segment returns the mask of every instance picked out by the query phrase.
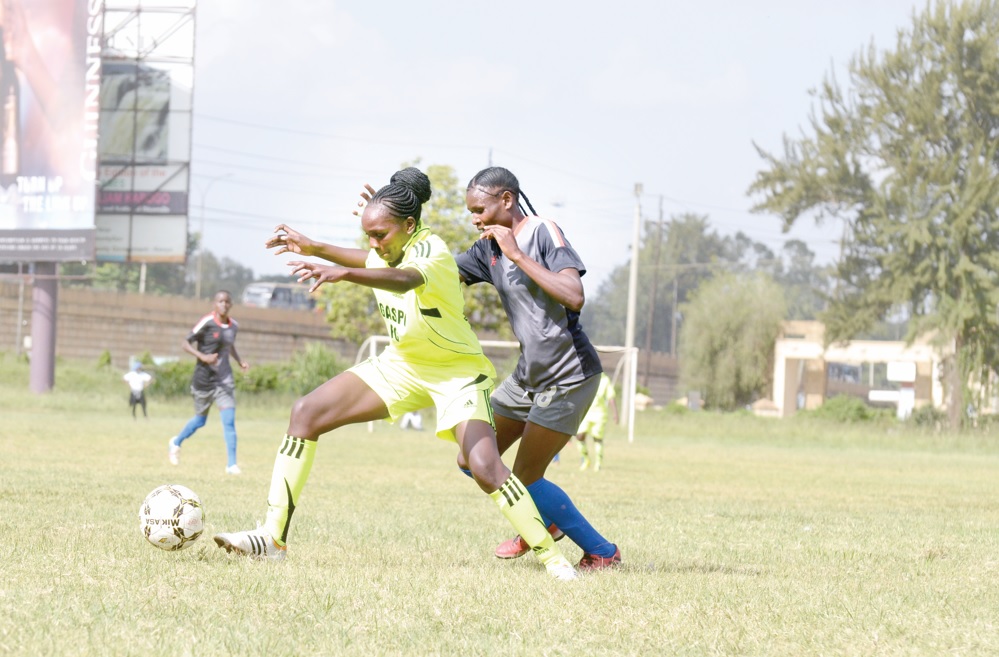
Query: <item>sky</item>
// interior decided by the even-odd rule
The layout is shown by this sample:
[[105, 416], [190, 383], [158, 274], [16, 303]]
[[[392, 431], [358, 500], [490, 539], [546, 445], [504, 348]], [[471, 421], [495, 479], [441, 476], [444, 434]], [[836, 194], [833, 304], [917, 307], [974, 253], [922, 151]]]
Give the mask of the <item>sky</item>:
[[803, 222], [785, 235], [776, 216], [749, 212], [756, 200], [746, 192], [763, 163], [753, 144], [780, 155], [784, 136], [806, 135], [813, 90], [831, 73], [846, 83], [849, 60], [872, 44], [879, 51], [894, 49], [898, 35], [926, 5], [908, 0], [791, 0], [660, 2], [575, 0], [387, 3], [368, 0], [298, 0], [280, 5], [262, 0], [205, 0], [197, 6], [190, 231], [200, 232], [202, 218], [208, 249], [252, 268], [257, 275], [287, 273], [287, 255], [274, 257], [262, 244], [281, 221], [319, 240], [352, 246], [361, 231], [352, 211], [365, 182], [379, 188], [404, 163], [453, 166], [462, 186], [481, 168], [495, 164], [512, 170], [539, 214], [557, 222], [587, 265], [586, 290], [592, 296], [615, 268], [628, 265], [637, 202], [646, 220], [691, 213], [706, 215], [712, 229], [726, 236], [741, 231], [777, 252], [788, 239], [804, 239], [821, 264], [835, 259], [840, 227]]

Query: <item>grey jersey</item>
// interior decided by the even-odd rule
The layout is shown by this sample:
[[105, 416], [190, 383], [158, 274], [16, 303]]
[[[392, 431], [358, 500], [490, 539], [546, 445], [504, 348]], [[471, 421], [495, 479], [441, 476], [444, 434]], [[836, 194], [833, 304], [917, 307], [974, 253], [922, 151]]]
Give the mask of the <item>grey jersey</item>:
[[[468, 251], [456, 257], [459, 273], [468, 285], [487, 281], [496, 287], [514, 332], [520, 344], [521, 352], [513, 377], [526, 389], [536, 393], [550, 386], [577, 383], [603, 371], [597, 354], [579, 323], [579, 314], [566, 308], [552, 298], [525, 273], [504, 255], [494, 240], [478, 240]], [[554, 273], [572, 267], [584, 275], [586, 267], [554, 222], [530, 216], [517, 227], [516, 238], [519, 247], [526, 255]]]

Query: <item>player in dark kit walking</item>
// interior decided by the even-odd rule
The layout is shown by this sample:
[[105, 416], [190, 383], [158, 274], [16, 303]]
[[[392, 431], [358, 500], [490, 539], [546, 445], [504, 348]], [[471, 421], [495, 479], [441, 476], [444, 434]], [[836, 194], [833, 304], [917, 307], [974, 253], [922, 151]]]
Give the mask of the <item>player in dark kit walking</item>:
[[230, 362], [230, 355], [245, 372], [249, 366], [239, 356], [235, 346], [238, 324], [229, 314], [232, 304], [231, 293], [222, 289], [214, 295], [213, 312], [200, 318], [182, 344], [183, 349], [195, 357], [197, 361], [191, 385], [191, 392], [194, 400], [195, 414], [178, 435], [170, 439], [168, 447], [168, 458], [173, 465], [178, 465], [181, 444], [206, 424], [208, 412], [213, 403], [217, 405], [222, 423], [227, 450], [227, 474], [241, 474], [237, 461], [237, 436], [235, 426], [235, 384]]

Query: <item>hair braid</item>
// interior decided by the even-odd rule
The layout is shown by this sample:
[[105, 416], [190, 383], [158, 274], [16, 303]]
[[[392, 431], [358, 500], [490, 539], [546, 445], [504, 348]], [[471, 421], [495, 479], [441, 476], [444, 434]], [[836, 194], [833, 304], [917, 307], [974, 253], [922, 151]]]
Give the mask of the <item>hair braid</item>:
[[432, 195], [430, 180], [425, 174], [415, 167], [409, 167], [393, 174], [388, 185], [384, 186], [373, 195], [369, 204], [379, 203], [387, 208], [395, 217], [402, 218], [413, 217], [419, 223], [421, 219], [422, 206]]
[[521, 202], [521, 197], [530, 210], [531, 215], [537, 216], [537, 213], [527, 197], [520, 188], [519, 182], [515, 175], [507, 169], [502, 167], [489, 167], [478, 172], [468, 183], [467, 189], [477, 186], [484, 189], [509, 191], [513, 194], [519, 208], [524, 215], [528, 214]]

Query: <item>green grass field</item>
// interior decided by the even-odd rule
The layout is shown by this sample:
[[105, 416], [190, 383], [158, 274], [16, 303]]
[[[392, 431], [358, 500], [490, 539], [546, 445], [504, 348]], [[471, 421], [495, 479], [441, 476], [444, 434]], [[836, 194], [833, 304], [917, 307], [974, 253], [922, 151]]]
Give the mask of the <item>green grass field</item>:
[[[212, 544], [211, 532], [249, 528], [263, 518], [271, 465], [286, 423], [288, 400], [242, 400], [237, 419], [242, 477], [224, 476], [224, 447], [217, 415], [185, 447], [179, 468], [166, 463], [166, 442], [191, 414], [189, 401], [150, 400], [150, 420], [131, 420], [120, 374], [59, 365], [56, 391], [41, 396], [27, 392], [27, 367], [0, 357], [0, 654], [38, 655], [999, 655], [999, 437], [987, 434], [937, 435], [884, 426], [765, 420], [747, 416], [641, 414], [636, 439], [629, 445], [620, 429], [608, 437], [604, 472], [577, 472], [574, 447], [549, 472], [604, 534], [622, 547], [624, 566], [567, 583], [552, 581], [531, 557], [502, 562], [491, 555], [494, 545], [512, 533], [492, 502], [454, 468], [454, 447], [425, 432], [403, 432], [381, 423], [372, 434], [360, 427], [324, 437], [293, 528], [287, 561], [259, 564], [228, 555]], [[199, 493], [208, 513], [206, 534], [187, 551], [169, 554], [149, 546], [139, 533], [137, 510], [146, 492], [163, 483], [183, 483]], [[580, 558], [578, 547], [561, 542], [571, 560]]]

